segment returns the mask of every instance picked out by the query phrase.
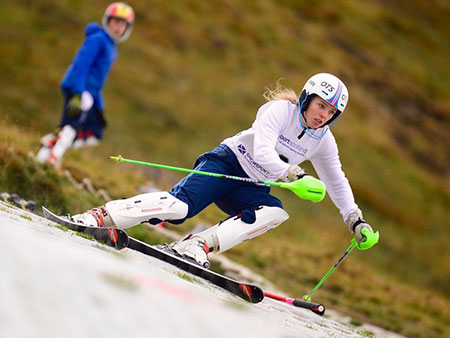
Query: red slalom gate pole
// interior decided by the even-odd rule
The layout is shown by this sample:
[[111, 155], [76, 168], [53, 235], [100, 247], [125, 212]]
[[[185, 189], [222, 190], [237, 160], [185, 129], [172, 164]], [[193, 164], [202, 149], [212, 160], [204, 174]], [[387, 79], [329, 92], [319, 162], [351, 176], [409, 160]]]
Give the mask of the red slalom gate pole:
[[315, 303], [308, 301], [283, 296], [275, 294], [270, 292], [264, 291], [264, 295], [269, 298], [284, 302], [288, 304], [294, 305], [294, 306], [303, 308], [308, 309], [317, 314], [322, 316], [325, 312], [325, 307], [321, 304]]

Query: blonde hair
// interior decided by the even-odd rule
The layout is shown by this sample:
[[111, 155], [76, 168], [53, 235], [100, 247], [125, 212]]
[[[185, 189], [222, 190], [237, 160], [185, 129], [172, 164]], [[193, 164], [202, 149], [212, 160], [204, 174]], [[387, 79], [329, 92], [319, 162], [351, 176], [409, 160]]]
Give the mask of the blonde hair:
[[294, 104], [298, 104], [298, 96], [295, 92], [295, 91], [290, 88], [286, 87], [280, 83], [281, 79], [276, 82], [276, 88], [272, 90], [271, 88], [266, 87], [266, 91], [263, 93], [263, 97], [268, 101], [279, 100], [287, 100]]

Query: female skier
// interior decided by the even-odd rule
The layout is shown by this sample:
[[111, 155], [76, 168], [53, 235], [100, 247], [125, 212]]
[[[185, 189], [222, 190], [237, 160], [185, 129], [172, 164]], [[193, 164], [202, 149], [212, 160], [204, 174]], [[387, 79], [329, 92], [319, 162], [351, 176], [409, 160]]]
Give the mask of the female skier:
[[61, 84], [64, 100], [62, 120], [59, 127], [56, 131], [45, 136], [41, 140], [41, 148], [36, 157], [40, 163], [48, 162], [58, 167], [61, 165], [62, 156], [70, 148], [97, 145], [102, 137], [106, 123], [103, 113], [104, 105], [101, 90], [106, 80], [109, 71], [117, 56], [116, 42], [125, 41], [131, 33], [134, 22], [134, 11], [128, 4], [116, 2], [108, 6], [104, 14], [102, 22], [103, 27], [96, 23], [89, 23], [85, 29], [86, 39], [76, 54], [72, 63], [67, 70]]
[[[307, 81], [299, 97], [291, 90], [279, 88], [264, 95], [269, 102], [260, 107], [252, 127], [224, 140], [218, 147], [200, 156], [195, 163], [195, 170], [273, 181], [283, 179], [288, 182], [302, 179], [307, 173], [297, 165], [306, 160], [311, 161], [319, 177], [324, 182], [332, 200], [339, 210], [350, 231], [355, 233], [358, 242], [365, 241], [361, 229], [373, 230], [365, 221], [355, 201], [350, 185], [341, 168], [336, 142], [329, 129], [343, 113], [348, 101], [348, 91], [343, 82], [331, 74], [321, 73], [313, 76]], [[190, 234], [181, 240], [170, 244], [169, 247], [180, 255], [193, 259], [201, 265], [209, 266], [207, 254], [212, 251], [223, 252], [242, 242], [258, 236], [279, 225], [288, 218], [279, 199], [271, 195], [269, 186], [194, 174], [190, 174], [177, 183], [171, 191], [146, 193], [127, 199], [112, 201], [81, 214], [73, 216], [75, 220], [91, 226], [113, 226], [124, 229], [143, 222], [157, 224], [163, 220], [178, 224], [194, 216], [213, 202], [230, 217], [209, 229], [194, 235]]]

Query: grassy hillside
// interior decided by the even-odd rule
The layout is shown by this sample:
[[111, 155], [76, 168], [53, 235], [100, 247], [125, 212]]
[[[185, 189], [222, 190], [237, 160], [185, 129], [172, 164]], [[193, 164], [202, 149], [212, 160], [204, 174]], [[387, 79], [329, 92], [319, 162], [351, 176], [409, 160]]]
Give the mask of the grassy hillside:
[[[77, 177], [89, 176], [100, 187], [107, 188], [115, 198], [136, 194], [138, 185], [150, 179], [166, 190], [182, 176], [176, 174], [110, 163], [107, 156], [119, 153], [127, 157], [191, 168], [197, 155], [212, 148], [225, 138], [250, 126], [260, 105], [264, 103], [262, 95], [266, 87], [274, 87], [277, 80], [299, 92], [305, 81], [314, 73], [324, 71], [336, 74], [343, 79], [350, 91], [349, 108], [332, 129], [339, 145], [343, 166], [366, 218], [381, 234], [380, 244], [370, 250], [352, 253], [315, 296], [317, 300], [348, 313], [357, 320], [365, 320], [412, 337], [445, 337], [450, 325], [449, 206], [450, 202], [449, 183], [450, 155], [449, 30], [447, 22], [450, 10], [446, 1], [339, 1], [313, 3], [287, 0], [153, 1], [136, 0], [131, 2], [137, 13], [135, 29], [130, 39], [119, 46], [120, 53], [104, 91], [108, 127], [101, 147], [69, 152], [64, 163]], [[51, 168], [38, 165], [26, 156], [29, 151], [38, 151], [39, 137], [57, 127], [62, 103], [59, 82], [83, 39], [83, 29], [88, 22], [99, 21], [108, 1], [59, 0], [21, 1], [5, 0], [0, 3], [0, 103], [0, 188], [13, 192], [20, 192], [65, 211], [77, 212], [101, 202], [71, 190], [70, 185]], [[228, 255], [263, 274], [292, 296], [300, 297], [311, 290], [349, 245], [350, 236], [336, 209], [328, 198], [318, 206], [299, 200], [289, 191], [272, 190], [283, 202], [291, 218], [276, 230], [231, 250]], [[184, 232], [196, 221], [213, 224], [226, 216], [211, 206], [196, 219], [181, 227]]]

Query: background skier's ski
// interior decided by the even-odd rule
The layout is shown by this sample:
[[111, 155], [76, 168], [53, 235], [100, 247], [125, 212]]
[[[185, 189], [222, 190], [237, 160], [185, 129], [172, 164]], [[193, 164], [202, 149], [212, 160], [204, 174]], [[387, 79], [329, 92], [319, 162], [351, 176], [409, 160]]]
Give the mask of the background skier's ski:
[[179, 268], [185, 271], [207, 280], [220, 287], [238, 296], [247, 301], [254, 303], [260, 303], [264, 298], [264, 293], [259, 287], [245, 283], [241, 283], [214, 272], [206, 269], [195, 263], [192, 263], [165, 250], [159, 247], [150, 245], [130, 237], [129, 240], [128, 248], [132, 249], [162, 260]]
[[44, 217], [47, 219], [69, 228], [76, 231], [93, 236], [96, 240], [119, 250], [127, 246], [129, 240], [128, 236], [126, 232], [120, 229], [112, 228], [106, 228], [85, 226], [79, 223], [73, 221], [69, 218], [65, 216], [59, 216], [53, 213], [46, 208], [42, 207]]

